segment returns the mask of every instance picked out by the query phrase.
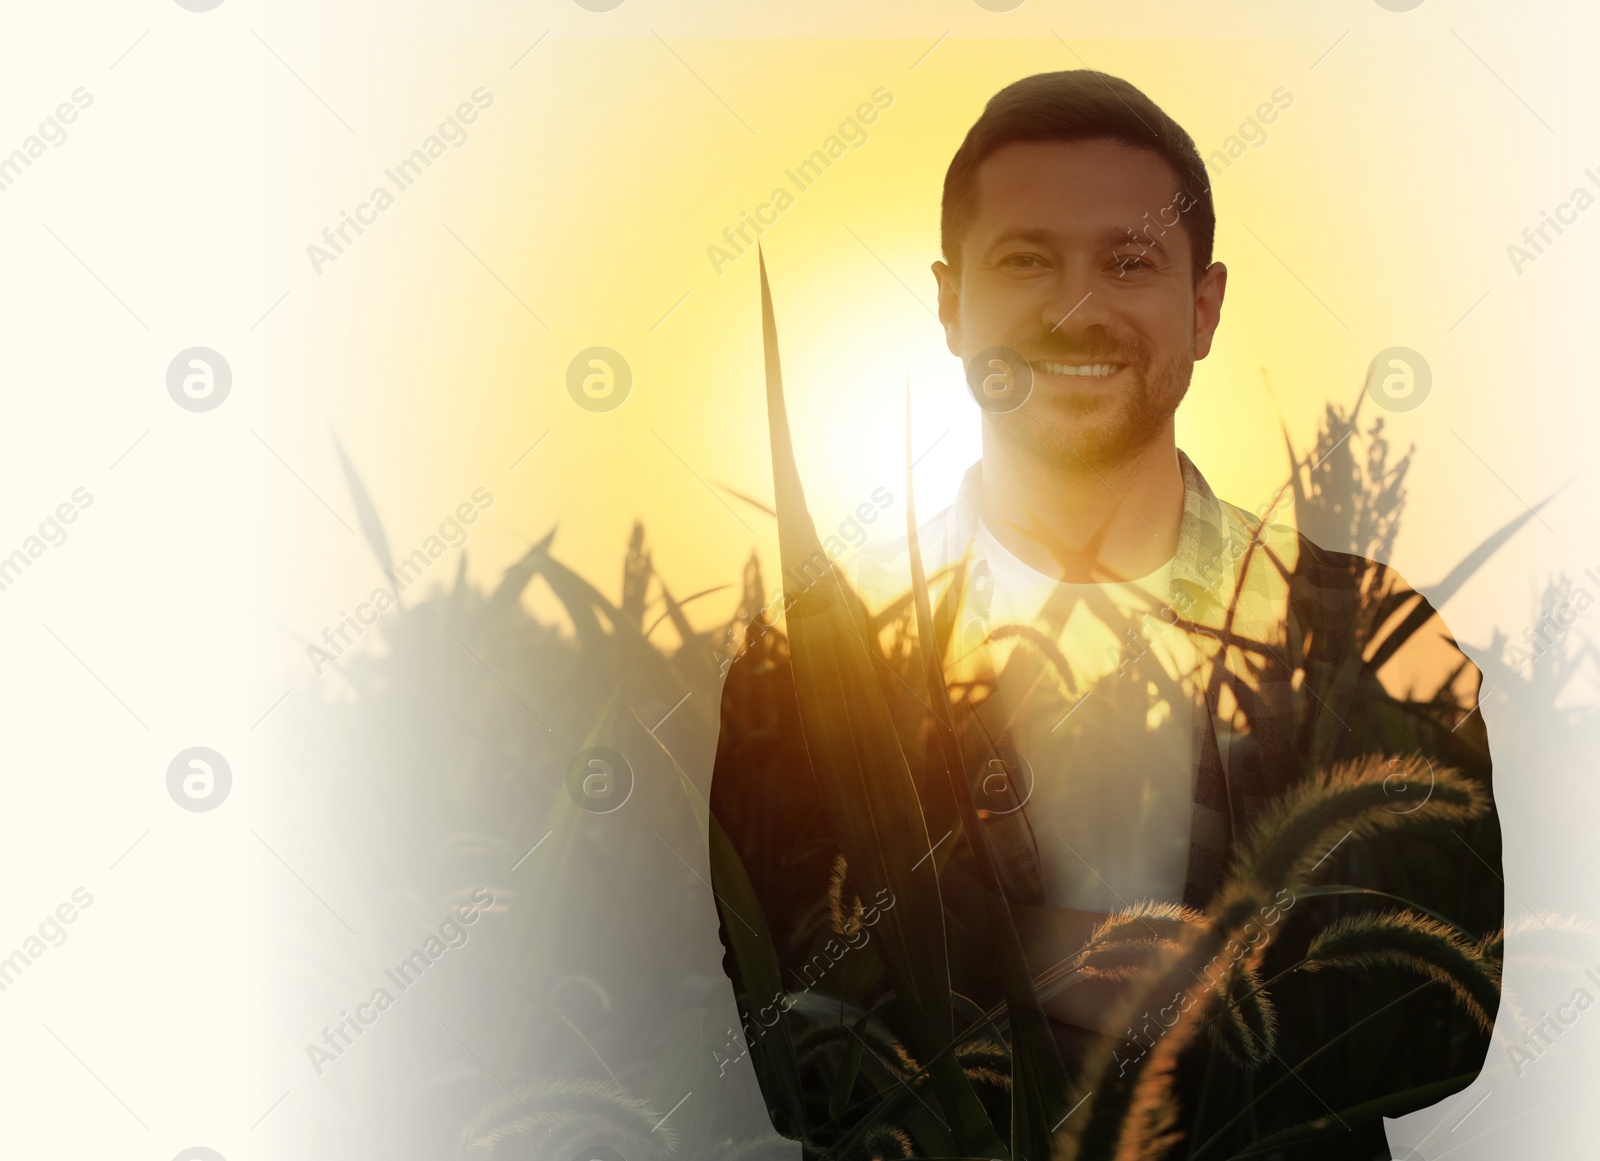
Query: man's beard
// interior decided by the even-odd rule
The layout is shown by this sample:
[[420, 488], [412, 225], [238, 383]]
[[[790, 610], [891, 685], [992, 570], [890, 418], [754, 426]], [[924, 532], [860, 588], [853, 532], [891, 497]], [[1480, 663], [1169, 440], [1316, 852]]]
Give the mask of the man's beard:
[[1055, 394], [1037, 378], [1028, 400], [1015, 411], [988, 415], [999, 438], [1014, 450], [1042, 465], [1073, 474], [1086, 469], [1100, 473], [1129, 461], [1159, 437], [1187, 393], [1194, 361], [1181, 355], [1157, 364], [1149, 344], [1139, 340], [1115, 341], [1085, 337], [1071, 345], [1059, 340], [1014, 348], [1027, 354], [1032, 362], [1062, 362], [1089, 359], [1127, 364], [1127, 383], [1112, 393], [1088, 398]]

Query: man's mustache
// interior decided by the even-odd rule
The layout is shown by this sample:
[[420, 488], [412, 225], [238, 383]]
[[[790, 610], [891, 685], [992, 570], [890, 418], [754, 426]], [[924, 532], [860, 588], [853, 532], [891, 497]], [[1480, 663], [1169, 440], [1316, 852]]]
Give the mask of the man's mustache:
[[1034, 343], [1018, 345], [1016, 349], [1029, 352], [1027, 358], [1031, 361], [1068, 362], [1088, 359], [1142, 366], [1148, 354], [1147, 344], [1117, 340], [1109, 336], [1092, 336], [1072, 337], [1055, 334], [1047, 334]]
[[1140, 365], [1145, 361], [1145, 351], [1122, 345], [1102, 343], [1066, 345], [1058, 343], [1042, 343], [1022, 348], [1031, 352], [1028, 356], [1029, 362], [1071, 362], [1090, 360]]

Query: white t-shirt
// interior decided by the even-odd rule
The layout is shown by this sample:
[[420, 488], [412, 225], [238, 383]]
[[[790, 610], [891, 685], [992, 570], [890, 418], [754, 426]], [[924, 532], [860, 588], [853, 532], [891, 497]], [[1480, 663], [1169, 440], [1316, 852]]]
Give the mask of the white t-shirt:
[[[1014, 719], [1013, 744], [1032, 768], [1032, 789], [1025, 808], [1039, 848], [1046, 906], [1110, 912], [1144, 899], [1181, 903], [1186, 880], [1192, 815], [1194, 654], [1185, 631], [1169, 627], [1157, 614], [1170, 600], [1171, 560], [1149, 575], [1128, 582], [1068, 584], [1036, 571], [1005, 548], [979, 520], [973, 540], [975, 593], [966, 613], [965, 638], [970, 644], [1004, 626], [1030, 626], [1054, 641], [1069, 673], [1047, 664], [1039, 684], [1006, 694], [1029, 708]], [[1014, 634], [1003, 633], [986, 645], [1002, 668], [1001, 652], [1017, 646]]]

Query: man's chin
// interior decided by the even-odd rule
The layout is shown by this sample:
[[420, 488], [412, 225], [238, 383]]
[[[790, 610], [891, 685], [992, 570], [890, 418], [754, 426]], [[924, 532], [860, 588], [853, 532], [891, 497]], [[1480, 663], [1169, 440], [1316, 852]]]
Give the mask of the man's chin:
[[1122, 400], [1079, 397], [1053, 399], [1046, 406], [1030, 410], [1029, 405], [1010, 415], [994, 417], [996, 431], [1003, 443], [1035, 462], [1076, 472], [1086, 468], [1101, 471], [1133, 458], [1146, 447], [1155, 433], [1144, 429], [1128, 411]]
[[1111, 377], [1106, 384], [1116, 390], [1096, 390], [1089, 382], [1063, 390], [1052, 390], [1056, 376], [1037, 382], [1026, 404], [1012, 412], [988, 416], [999, 439], [1019, 454], [1046, 468], [1071, 473], [1103, 473], [1133, 461], [1163, 434], [1187, 392], [1189, 367], [1162, 367], [1152, 379], [1142, 368], [1131, 384], [1116, 384], [1127, 372]]

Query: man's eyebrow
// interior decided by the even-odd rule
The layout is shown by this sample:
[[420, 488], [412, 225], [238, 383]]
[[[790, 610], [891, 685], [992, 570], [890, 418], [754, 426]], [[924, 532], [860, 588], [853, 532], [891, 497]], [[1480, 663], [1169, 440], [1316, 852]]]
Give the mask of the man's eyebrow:
[[1164, 260], [1170, 260], [1170, 255], [1167, 249], [1154, 234], [1147, 231], [1141, 234], [1130, 228], [1109, 227], [1100, 236], [1103, 244], [1111, 248], [1127, 245], [1135, 245], [1154, 252]]
[[1021, 242], [1049, 246], [1056, 244], [1058, 237], [1054, 231], [1038, 227], [1012, 227], [999, 234], [984, 250], [983, 258], [988, 259], [994, 256], [996, 252], [1005, 246], [1017, 242]]
[[[1157, 255], [1164, 260], [1170, 260], [1170, 253], [1154, 234], [1147, 231], [1140, 233], [1129, 227], [1107, 227], [1096, 236], [1096, 246], [1111, 248], [1127, 245], [1136, 245]], [[1038, 227], [1012, 227], [999, 234], [985, 249], [982, 256], [984, 260], [991, 259], [1005, 246], [1018, 242], [1046, 246], [1060, 245], [1060, 236], [1054, 231]]]

